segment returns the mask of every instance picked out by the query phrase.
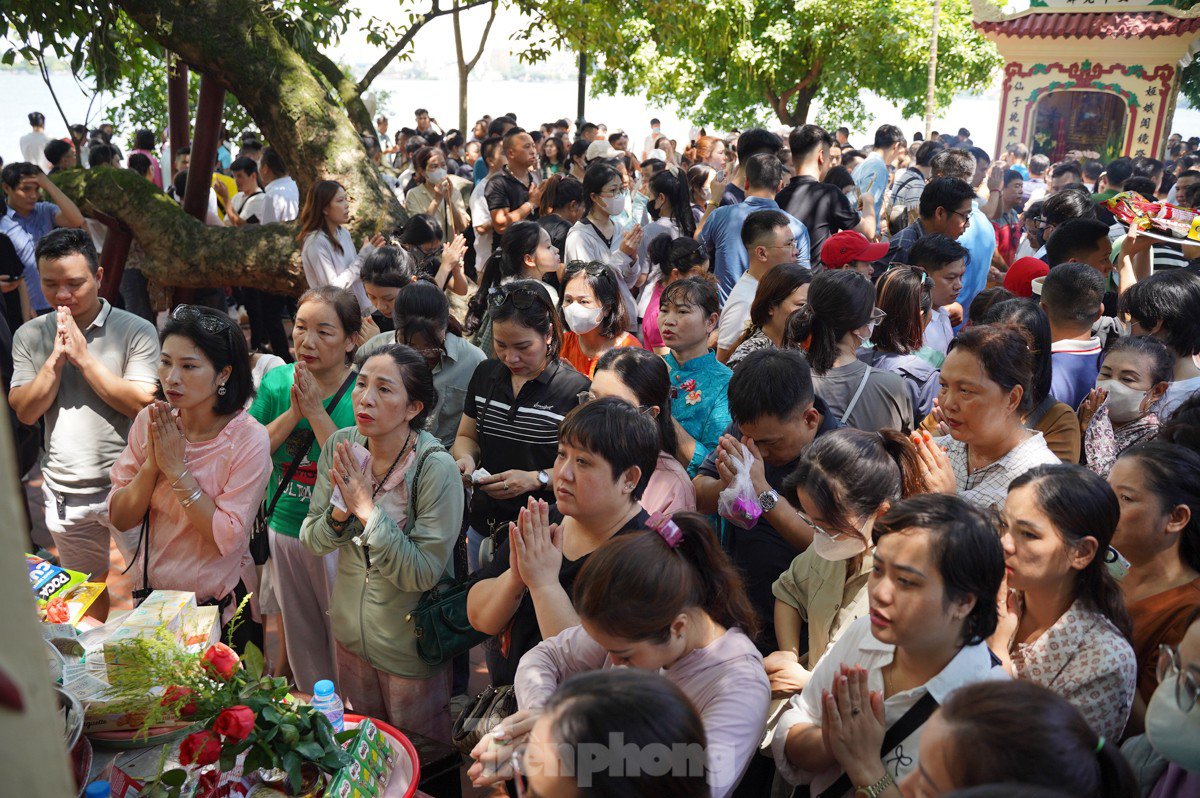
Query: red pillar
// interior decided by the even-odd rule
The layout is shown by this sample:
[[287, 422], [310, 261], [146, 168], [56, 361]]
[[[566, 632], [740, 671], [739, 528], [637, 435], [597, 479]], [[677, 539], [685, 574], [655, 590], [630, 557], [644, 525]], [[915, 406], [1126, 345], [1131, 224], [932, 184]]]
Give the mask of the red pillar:
[[118, 223], [118, 226], [109, 226], [104, 248], [101, 255], [100, 264], [103, 269], [103, 276], [100, 289], [100, 294], [111, 303], [116, 304], [119, 293], [119, 287], [132, 242], [132, 237], [128, 229]]
[[[201, 79], [194, 138], [186, 187], [182, 205], [184, 211], [204, 223], [208, 207], [217, 148], [222, 119], [225, 91], [210, 75], [202, 75]], [[175, 302], [184, 303], [191, 301], [192, 290], [178, 288], [175, 292]]]
[[167, 170], [168, 174], [164, 174], [164, 189], [168, 187], [174, 176], [174, 164], [179, 149], [189, 145], [190, 133], [190, 117], [188, 83], [188, 66], [172, 54], [168, 72], [168, 98], [170, 163]]

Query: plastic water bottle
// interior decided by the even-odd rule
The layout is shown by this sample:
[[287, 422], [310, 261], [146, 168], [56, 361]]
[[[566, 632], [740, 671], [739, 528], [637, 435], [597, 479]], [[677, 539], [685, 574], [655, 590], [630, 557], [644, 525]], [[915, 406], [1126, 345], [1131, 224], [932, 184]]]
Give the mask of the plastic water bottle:
[[335, 732], [340, 732], [344, 730], [344, 704], [334, 690], [334, 683], [330, 680], [319, 680], [314, 686], [314, 693], [311, 706], [326, 716], [329, 720]]
[[98, 780], [89, 784], [86, 788], [84, 794], [85, 798], [110, 798], [111, 792], [110, 784], [108, 781]]

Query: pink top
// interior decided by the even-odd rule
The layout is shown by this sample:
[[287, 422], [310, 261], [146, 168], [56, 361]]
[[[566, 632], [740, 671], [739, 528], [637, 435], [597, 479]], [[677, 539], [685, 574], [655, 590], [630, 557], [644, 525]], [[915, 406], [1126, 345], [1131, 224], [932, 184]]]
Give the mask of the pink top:
[[678, 511], [696, 511], [695, 489], [685, 469], [676, 458], [665, 452], [660, 451], [655, 469], [643, 494], [641, 504], [648, 514], [653, 515], [660, 513], [672, 514]]
[[[248, 547], [250, 531], [271, 472], [270, 444], [266, 428], [241, 409], [214, 439], [201, 443], [186, 443], [185, 454], [188, 469], [206, 495], [214, 501], [213, 534], [217, 549], [202, 541], [173, 492], [165, 475], [160, 474], [152, 495], [150, 507], [149, 586], [156, 589], [171, 589], [195, 592], [198, 601], [224, 598], [242, 580], [251, 592], [257, 589], [254, 566]], [[142, 409], [134, 420], [126, 447], [110, 470], [113, 490], [129, 485], [145, 460], [148, 436], [149, 408]], [[136, 553], [141, 524], [128, 531], [117, 530], [117, 541], [127, 561], [131, 561], [130, 579], [138, 587], [142, 580], [142, 553]]]
[[642, 337], [644, 348], [651, 349], [665, 347], [658, 324], [659, 310], [659, 302], [664, 286], [660, 283], [656, 282], [652, 290], [648, 306], [644, 314], [642, 322]]
[[[692, 651], [662, 673], [688, 697], [701, 717], [707, 741], [707, 779], [714, 798], [727, 797], [741, 778], [761, 739], [770, 701], [770, 688], [759, 651], [740, 629], [732, 628], [707, 646]], [[574, 626], [539, 644], [521, 658], [514, 683], [520, 709], [531, 709], [543, 707], [559, 684], [571, 675], [614, 666], [607, 652], [586, 633], [582, 626]]]

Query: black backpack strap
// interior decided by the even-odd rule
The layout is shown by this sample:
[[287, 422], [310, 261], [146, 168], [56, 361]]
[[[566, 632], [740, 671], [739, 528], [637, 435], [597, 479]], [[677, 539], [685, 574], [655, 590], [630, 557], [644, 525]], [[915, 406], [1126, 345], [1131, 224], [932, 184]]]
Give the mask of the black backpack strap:
[[[880, 753], [881, 757], [897, 747], [924, 723], [938, 707], [938, 701], [927, 691], [901, 718], [886, 731]], [[834, 783], [819, 794], [818, 798], [840, 798], [854, 788], [848, 775], [844, 771]], [[863, 711], [872, 711], [868, 707]]]

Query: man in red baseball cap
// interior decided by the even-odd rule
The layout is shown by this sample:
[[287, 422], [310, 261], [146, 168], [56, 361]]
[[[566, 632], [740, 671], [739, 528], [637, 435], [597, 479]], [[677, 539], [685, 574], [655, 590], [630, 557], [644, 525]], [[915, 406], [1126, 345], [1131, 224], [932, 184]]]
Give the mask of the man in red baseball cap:
[[1005, 274], [1003, 286], [1018, 297], [1029, 298], [1033, 296], [1033, 281], [1048, 274], [1049, 266], [1039, 259], [1032, 257], [1024, 257], [1015, 261]]
[[850, 230], [843, 230], [829, 237], [822, 246], [820, 254], [821, 264], [827, 269], [838, 269], [849, 268], [857, 271], [869, 279], [873, 277], [872, 263], [886, 256], [888, 249], [888, 242], [871, 243], [862, 233]]

